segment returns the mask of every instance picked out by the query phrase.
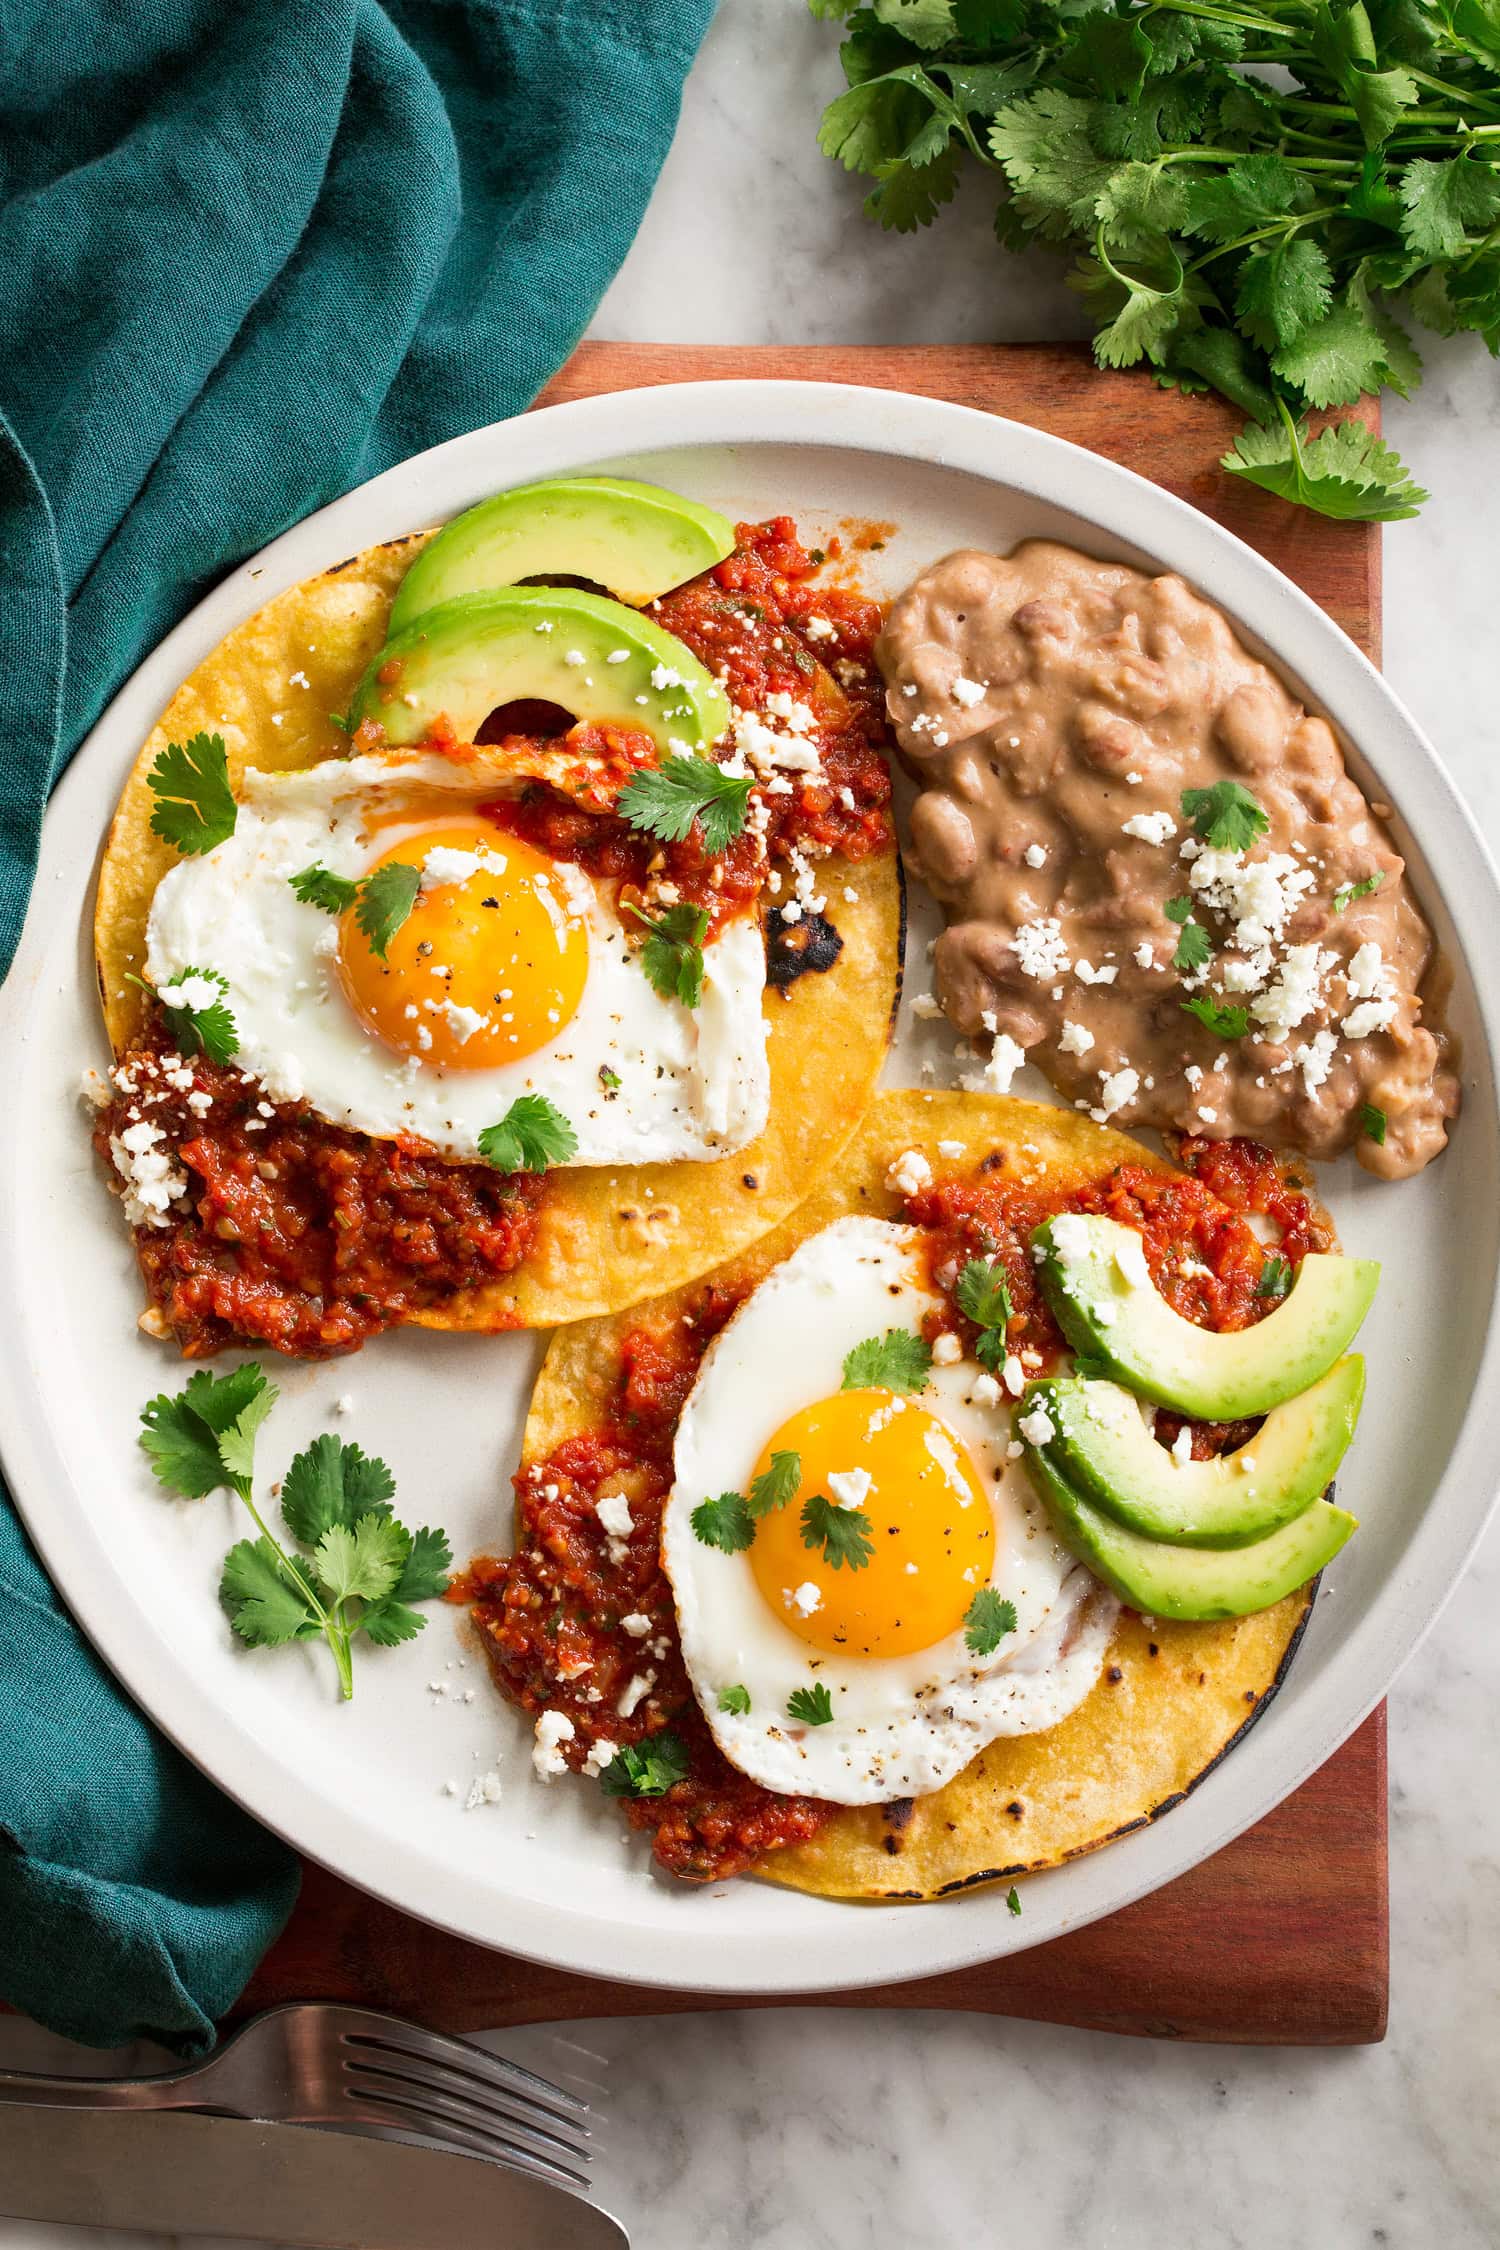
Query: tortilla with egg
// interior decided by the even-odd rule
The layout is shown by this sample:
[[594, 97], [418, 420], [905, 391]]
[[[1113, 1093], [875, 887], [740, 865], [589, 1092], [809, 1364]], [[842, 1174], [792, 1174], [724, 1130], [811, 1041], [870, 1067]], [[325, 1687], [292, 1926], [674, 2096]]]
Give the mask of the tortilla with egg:
[[[835, 858], [823, 863], [842, 949], [832, 966], [765, 993], [772, 1103], [766, 1129], [752, 1145], [721, 1161], [556, 1170], [549, 1175], [534, 1242], [521, 1269], [414, 1317], [430, 1328], [483, 1331], [548, 1327], [610, 1312], [681, 1284], [756, 1240], [796, 1207], [857, 1127], [885, 1055], [899, 989], [904, 903], [895, 849], [854, 866]], [[382, 544], [276, 597], [227, 637], [182, 685], [146, 741], [117, 808], [100, 871], [95, 926], [97, 969], [107, 1031], [117, 1056], [141, 1036], [150, 1002], [129, 977], [143, 970], [147, 920], [156, 886], [178, 855], [150, 829], [155, 800], [146, 779], [162, 748], [204, 730], [224, 737], [232, 783], [250, 765], [264, 771], [298, 770], [346, 753], [347, 741], [328, 716], [348, 707], [354, 687], [382, 644], [394, 591], [430, 533]]]
[[[1280, 1684], [1310, 1612], [1314, 1591], [1307, 1587], [1261, 1613], [1222, 1624], [1150, 1623], [1123, 1611], [1099, 1682], [1079, 1709], [1049, 1732], [996, 1740], [948, 1785], [924, 1799], [838, 1810], [811, 1840], [766, 1856], [756, 1870], [773, 1882], [833, 1898], [921, 1901], [1057, 1864], [1156, 1819], [1190, 1790], [1234, 1743]], [[1137, 1142], [1068, 1111], [1006, 1098], [893, 1090], [878, 1095], [840, 1160], [838, 1178], [804, 1203], [790, 1220], [714, 1277], [755, 1284], [802, 1241], [848, 1212], [897, 1218], [900, 1200], [885, 1186], [887, 1169], [904, 1150], [916, 1148], [935, 1158], [938, 1141], [964, 1142], [970, 1166], [1000, 1152], [1004, 1171], [1073, 1188], [1101, 1178], [1123, 1162], [1172, 1169]], [[549, 1455], [566, 1439], [584, 1432], [609, 1389], [621, 1342], [630, 1330], [676, 1321], [688, 1301], [683, 1291], [624, 1317], [586, 1323], [554, 1337], [538, 1378], [523, 1439], [522, 1464]]]

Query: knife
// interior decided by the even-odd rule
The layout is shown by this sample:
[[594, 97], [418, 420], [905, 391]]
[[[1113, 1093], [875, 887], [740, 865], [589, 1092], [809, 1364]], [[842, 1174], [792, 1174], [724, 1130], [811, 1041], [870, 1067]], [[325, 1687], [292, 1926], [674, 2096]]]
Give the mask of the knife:
[[541, 2179], [478, 2158], [305, 2126], [160, 2112], [98, 2112], [15, 2105], [0, 2111], [0, 2215], [81, 2225], [311, 2246], [318, 2250], [630, 2250], [624, 2228], [596, 2205]]

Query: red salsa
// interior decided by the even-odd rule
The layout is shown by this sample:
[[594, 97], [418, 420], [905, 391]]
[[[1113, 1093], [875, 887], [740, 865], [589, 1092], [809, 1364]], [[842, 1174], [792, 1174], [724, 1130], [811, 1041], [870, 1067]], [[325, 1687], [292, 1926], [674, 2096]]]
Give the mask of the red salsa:
[[[740, 1293], [702, 1284], [670, 1325], [641, 1326], [626, 1336], [599, 1421], [518, 1473], [516, 1550], [510, 1557], [477, 1560], [450, 1597], [470, 1603], [501, 1693], [529, 1715], [561, 1711], [574, 1728], [563, 1755], [577, 1770], [598, 1743], [620, 1749], [669, 1732], [685, 1750], [687, 1773], [659, 1795], [621, 1798], [629, 1821], [653, 1834], [655, 1857], [667, 1871], [693, 1881], [714, 1881], [742, 1872], [768, 1851], [809, 1838], [837, 1808], [814, 1799], [777, 1795], [739, 1773], [720, 1753], [696, 1704], [681, 1657], [670, 1585], [660, 1563], [660, 1520], [672, 1483], [676, 1424], [706, 1348], [737, 1306]], [[971, 1350], [977, 1332], [953, 1302], [958, 1272], [971, 1256], [1003, 1259], [1015, 1310], [1006, 1339], [1032, 1377], [1054, 1366], [1066, 1347], [1041, 1294], [1028, 1244], [1033, 1228], [1062, 1210], [1108, 1213], [1140, 1231], [1152, 1277], [1174, 1308], [1210, 1329], [1242, 1327], [1273, 1308], [1257, 1291], [1267, 1257], [1247, 1218], [1262, 1212], [1284, 1230], [1275, 1250], [1294, 1269], [1308, 1251], [1332, 1246], [1332, 1233], [1310, 1195], [1253, 1143], [1187, 1143], [1187, 1177], [1130, 1164], [1082, 1185], [1022, 1183], [994, 1157], [967, 1176], [940, 1177], [905, 1201], [904, 1218], [925, 1230], [929, 1270], [944, 1302], [929, 1318], [928, 1334], [951, 1327]], [[1194, 1453], [1205, 1454], [1242, 1441], [1249, 1429], [1194, 1425]], [[613, 1536], [595, 1509], [607, 1495], [624, 1495], [632, 1528]], [[1178, 1425], [1162, 1414], [1157, 1432], [1168, 1443]], [[631, 1683], [650, 1681], [632, 1708]]]
[[321, 1358], [353, 1350], [382, 1328], [518, 1268], [530, 1245], [545, 1181], [540, 1176], [503, 1174], [486, 1165], [449, 1165], [420, 1143], [380, 1140], [336, 1127], [301, 1106], [269, 1103], [256, 1082], [200, 1056], [186, 1063], [163, 1044], [131, 1051], [115, 1069], [111, 1100], [96, 1117], [95, 1147], [109, 1161], [112, 1141], [146, 1124], [162, 1136], [148, 1152], [171, 1166], [184, 1184], [165, 1225], [137, 1224], [135, 1242], [154, 1315], [188, 1357], [208, 1356], [239, 1340], [258, 1343], [301, 1358]]

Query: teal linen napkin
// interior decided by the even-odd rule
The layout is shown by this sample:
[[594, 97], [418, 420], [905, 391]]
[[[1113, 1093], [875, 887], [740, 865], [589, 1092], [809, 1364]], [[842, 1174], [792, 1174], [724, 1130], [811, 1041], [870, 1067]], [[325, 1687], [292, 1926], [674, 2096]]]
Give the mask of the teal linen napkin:
[[[632, 239], [674, 128], [681, 86], [714, 0], [152, 0], [0, 0], [0, 974], [10, 963], [26, 906], [46, 794], [108, 698], [165, 631], [225, 570], [316, 507], [415, 451], [522, 409], [571, 349]], [[167, 1747], [114, 1686], [66, 1618], [0, 1489], [0, 1996], [59, 2031], [104, 2046], [144, 2033], [197, 2053], [293, 1905], [296, 1862]]]

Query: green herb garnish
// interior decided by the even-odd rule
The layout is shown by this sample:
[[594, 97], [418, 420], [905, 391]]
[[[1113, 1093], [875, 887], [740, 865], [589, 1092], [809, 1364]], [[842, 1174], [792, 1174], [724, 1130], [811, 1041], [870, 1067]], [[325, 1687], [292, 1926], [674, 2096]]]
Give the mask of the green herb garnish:
[[842, 1389], [883, 1388], [902, 1393], [920, 1390], [927, 1380], [932, 1364], [931, 1346], [922, 1338], [909, 1331], [890, 1329], [881, 1337], [866, 1339], [852, 1348], [843, 1361]]
[[860, 1509], [837, 1506], [824, 1495], [816, 1493], [804, 1503], [800, 1518], [802, 1542], [805, 1548], [818, 1552], [831, 1569], [847, 1566], [852, 1571], [866, 1567], [873, 1556], [874, 1546], [869, 1517]]
[[378, 869], [359, 885], [355, 911], [356, 921], [378, 959], [386, 960], [389, 943], [409, 917], [420, 891], [422, 873], [414, 866], [400, 862], [391, 862]]
[[171, 742], [158, 754], [147, 777], [147, 787], [157, 799], [150, 821], [152, 831], [184, 855], [206, 855], [234, 833], [238, 809], [228, 777], [226, 748], [221, 735], [199, 732], [184, 745]]
[[1249, 1029], [1248, 1011], [1243, 1005], [1218, 1002], [1206, 996], [1196, 996], [1179, 1003], [1184, 1010], [1192, 1015], [1219, 1038], [1232, 1040], [1244, 1037]]
[[1183, 815], [1190, 820], [1199, 839], [1214, 848], [1240, 853], [1248, 850], [1259, 835], [1267, 831], [1270, 820], [1251, 793], [1234, 780], [1221, 780], [1206, 788], [1183, 790], [1180, 801]]
[[[201, 1052], [214, 1064], [225, 1065], [239, 1049], [237, 1027], [227, 1003], [229, 983], [218, 971], [187, 967], [154, 992], [140, 977], [130, 979], [158, 1001], [164, 1015], [167, 1029], [178, 1051], [187, 1058]], [[184, 995], [184, 987], [190, 988], [192, 980], [200, 980], [216, 989], [216, 999], [189, 1001]]]
[[1182, 924], [1177, 944], [1172, 957], [1172, 966], [1180, 971], [1190, 974], [1202, 969], [1211, 958], [1212, 946], [1206, 930], [1193, 918], [1189, 916]]
[[720, 1689], [717, 1698], [717, 1708], [721, 1713], [739, 1716], [748, 1715], [752, 1707], [750, 1693], [744, 1685], [736, 1684]]
[[311, 905], [332, 916], [340, 915], [356, 902], [361, 890], [361, 881], [340, 876], [315, 861], [287, 879], [299, 901]]
[[998, 1258], [986, 1260], [970, 1259], [959, 1274], [955, 1295], [959, 1309], [981, 1329], [975, 1348], [979, 1363], [992, 1372], [1002, 1365], [1007, 1354], [1006, 1331], [1013, 1310], [1005, 1268]]
[[1006, 1903], [1011, 1916], [1021, 1916], [1022, 1908], [1017, 1889], [1013, 1884], [1007, 1894]]
[[503, 1172], [545, 1172], [551, 1164], [568, 1161], [578, 1149], [578, 1136], [569, 1122], [544, 1095], [518, 1096], [500, 1121], [478, 1134], [478, 1149], [484, 1160]]
[[798, 1452], [786, 1450], [773, 1453], [767, 1470], [752, 1482], [748, 1498], [748, 1510], [757, 1519], [786, 1505], [796, 1493], [801, 1481], [801, 1461]]
[[1292, 1282], [1292, 1269], [1289, 1261], [1282, 1257], [1274, 1256], [1266, 1260], [1257, 1286], [1257, 1297], [1265, 1299], [1281, 1299], [1287, 1294]]
[[786, 1708], [788, 1716], [809, 1726], [821, 1726], [831, 1722], [834, 1714], [830, 1694], [825, 1684], [818, 1682], [811, 1688], [794, 1690], [789, 1696]]
[[744, 1497], [736, 1492], [726, 1492], [715, 1498], [707, 1498], [694, 1508], [690, 1517], [692, 1529], [700, 1542], [728, 1554], [743, 1552], [751, 1546], [755, 1535], [755, 1523]]
[[445, 1593], [452, 1557], [445, 1533], [427, 1527], [412, 1533], [393, 1518], [394, 1482], [385, 1464], [330, 1434], [320, 1436], [291, 1462], [282, 1485], [280, 1507], [287, 1530], [304, 1553], [287, 1548], [271, 1531], [252, 1496], [256, 1436], [278, 1396], [258, 1365], [251, 1362], [221, 1377], [199, 1370], [180, 1393], [153, 1398], [141, 1414], [141, 1443], [162, 1486], [181, 1497], [200, 1498], [226, 1486], [235, 1492], [254, 1520], [259, 1536], [231, 1547], [223, 1566], [219, 1593], [235, 1633], [250, 1645], [267, 1647], [323, 1637], [333, 1654], [344, 1698], [353, 1695], [353, 1643], [359, 1634], [381, 1646], [414, 1638], [426, 1622], [410, 1605]]
[[631, 827], [670, 843], [686, 840], [696, 820], [702, 824], [705, 849], [710, 853], [721, 853], [744, 829], [753, 777], [731, 775], [709, 758], [672, 754], [660, 766], [639, 771], [616, 798], [617, 810]]
[[965, 1644], [971, 1653], [983, 1657], [993, 1654], [1002, 1639], [1017, 1629], [1017, 1611], [1013, 1602], [997, 1595], [992, 1587], [982, 1587], [973, 1597], [965, 1616]]
[[666, 1731], [648, 1737], [640, 1745], [622, 1747], [600, 1774], [600, 1787], [608, 1796], [642, 1798], [663, 1796], [687, 1775], [690, 1761], [687, 1748], [676, 1734]]
[[1343, 914], [1351, 903], [1378, 890], [1384, 881], [1384, 871], [1378, 870], [1355, 884], [1342, 887], [1334, 894], [1333, 906], [1335, 913]]
[[1396, 455], [1359, 421], [1310, 435], [1310, 414], [1385, 388], [1407, 395], [1420, 379], [1421, 361], [1392, 306], [1438, 333], [1500, 337], [1500, 163], [1491, 136], [1500, 120], [1500, 21], [1493, 0], [1374, 7], [1363, 0], [1109, 0], [1067, 8], [1032, 0], [813, 0], [812, 12], [841, 21], [846, 89], [825, 110], [819, 140], [826, 154], [871, 180], [866, 213], [900, 232], [930, 224], [957, 193], [965, 170], [983, 170], [1000, 193], [995, 231], [1008, 250], [1039, 244], [1077, 257], [1071, 279], [1089, 308], [1100, 366], [1146, 366], [1158, 383], [1187, 392], [1219, 391], [1250, 420], [1222, 465], [1232, 474], [1333, 518], [1384, 521], [1414, 514], [1425, 497]]
[[1360, 1114], [1361, 1135], [1369, 1138], [1377, 1145], [1385, 1145], [1388, 1120], [1385, 1112], [1375, 1104], [1364, 1104]]
[[661, 997], [676, 1000], [689, 1008], [696, 1008], [702, 997], [705, 970], [703, 948], [709, 918], [706, 910], [683, 903], [666, 908], [654, 919], [632, 904], [627, 910], [650, 932], [641, 949], [641, 965], [649, 981]]

